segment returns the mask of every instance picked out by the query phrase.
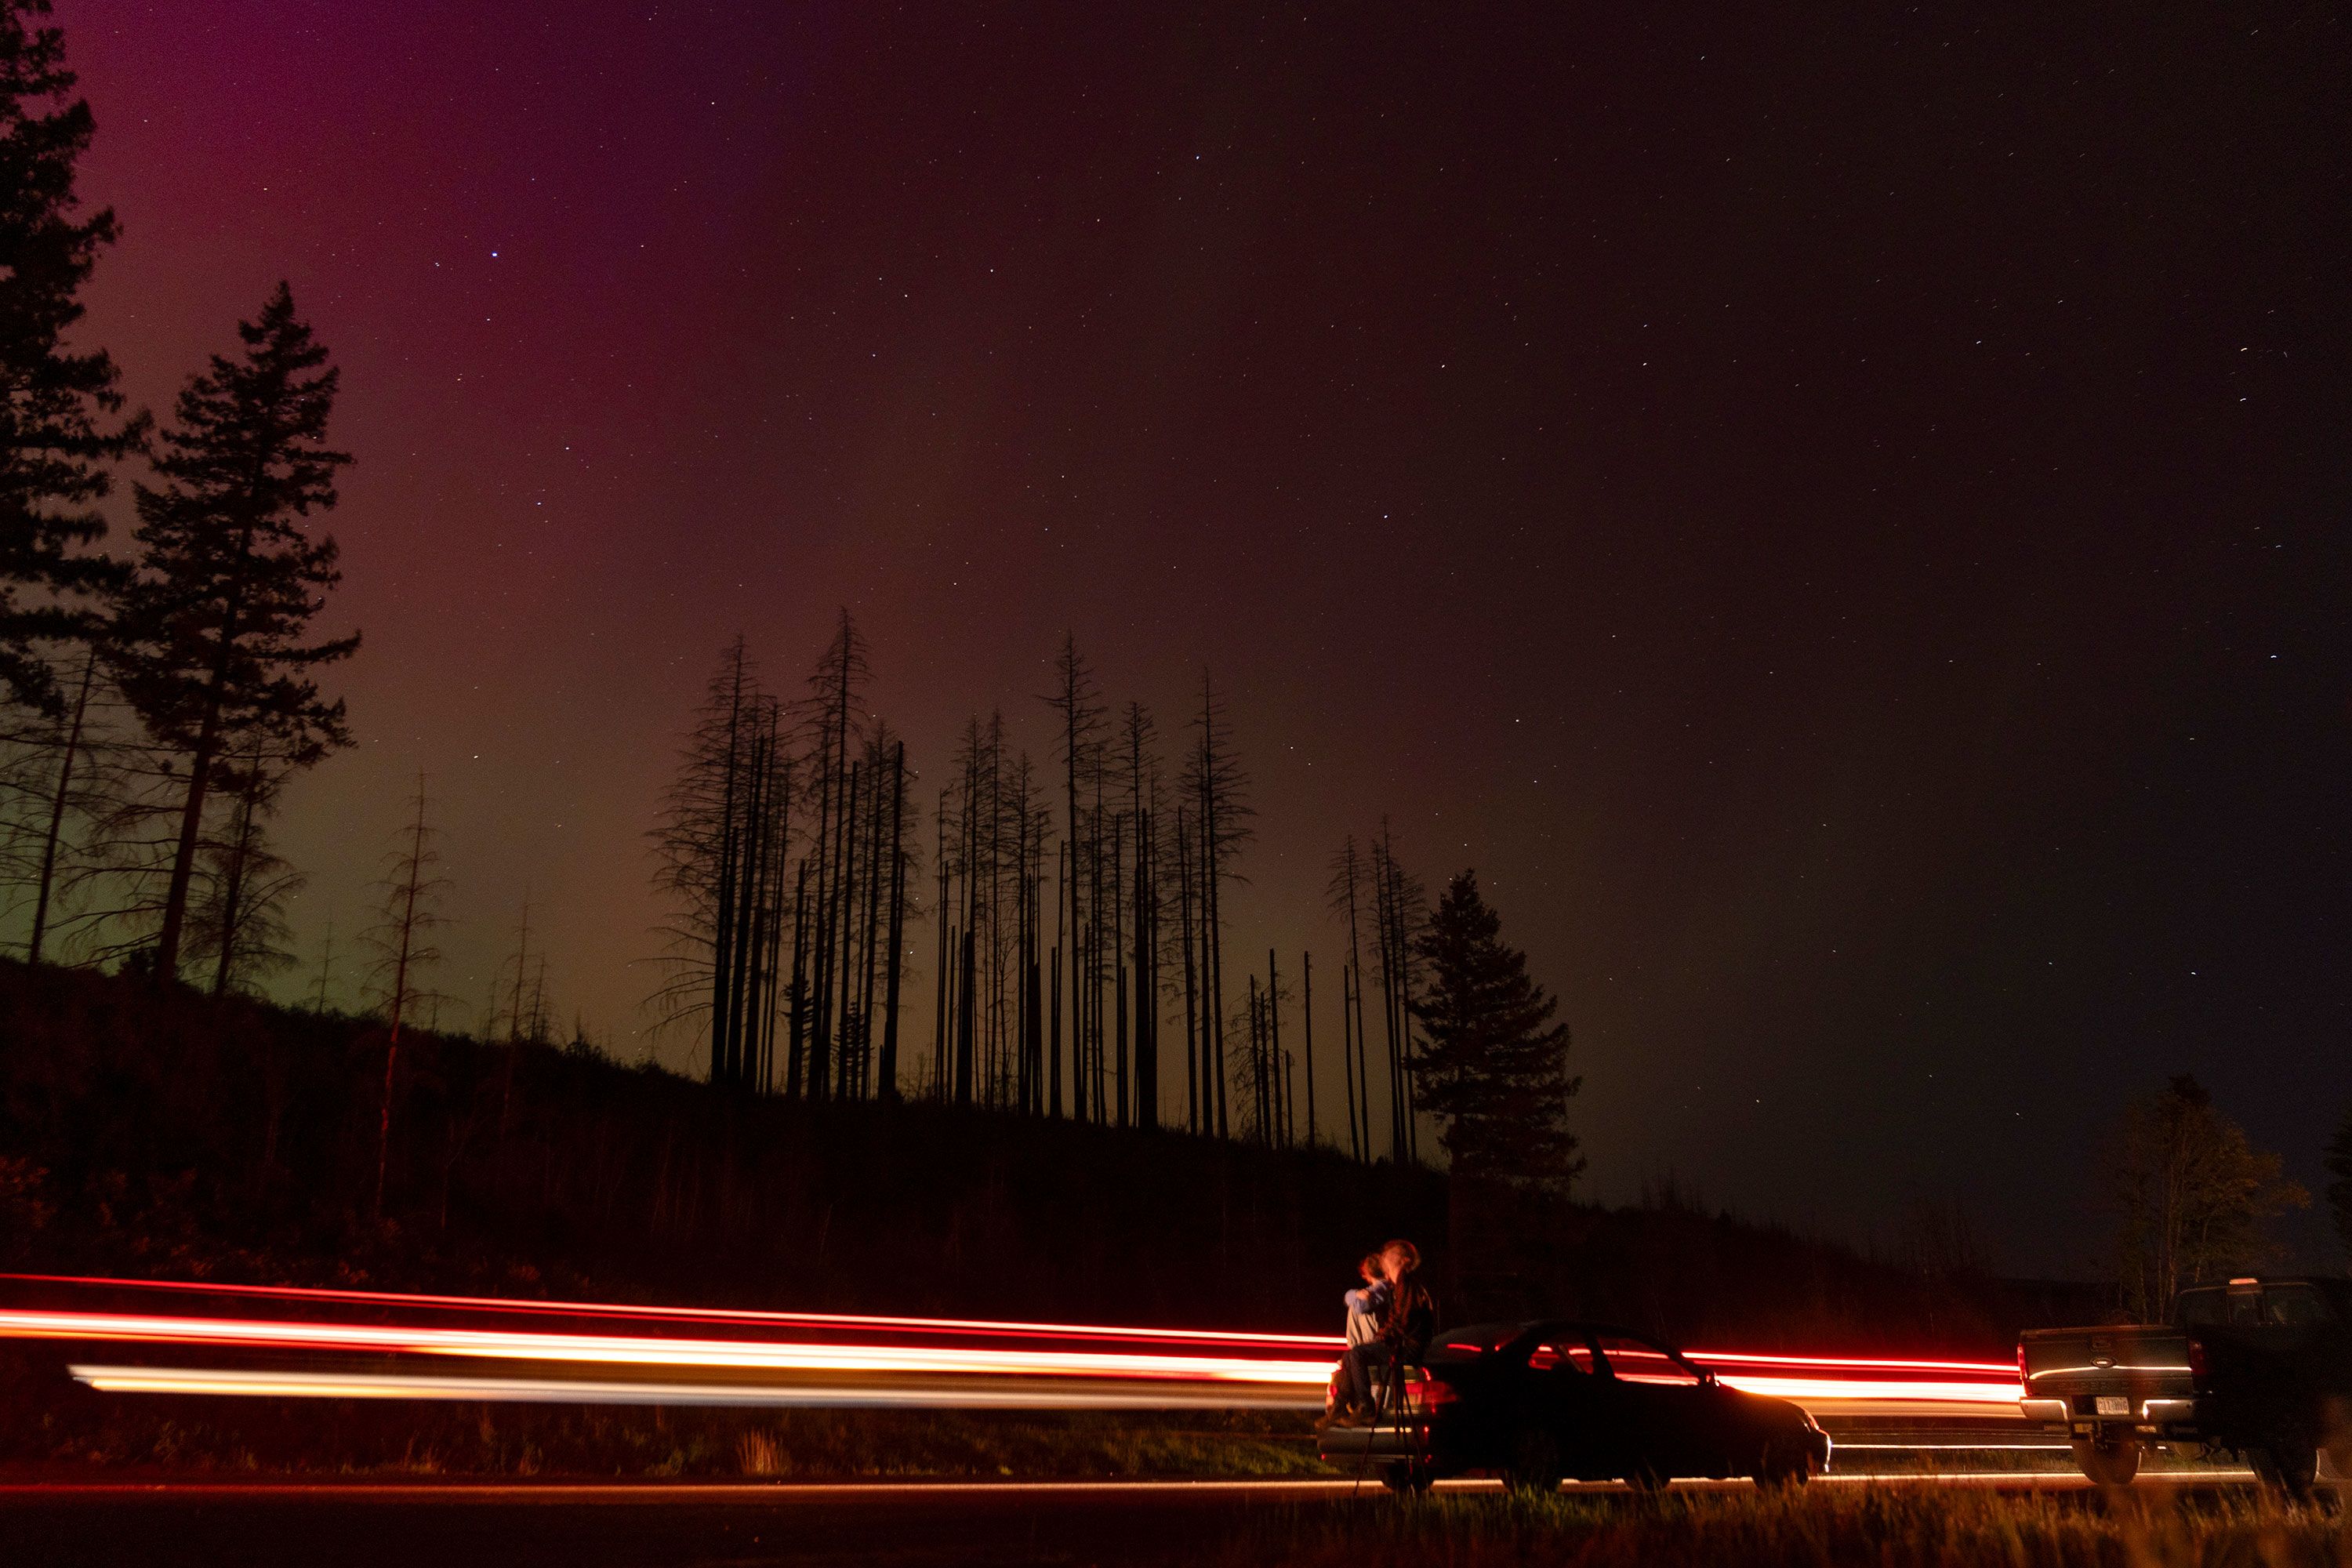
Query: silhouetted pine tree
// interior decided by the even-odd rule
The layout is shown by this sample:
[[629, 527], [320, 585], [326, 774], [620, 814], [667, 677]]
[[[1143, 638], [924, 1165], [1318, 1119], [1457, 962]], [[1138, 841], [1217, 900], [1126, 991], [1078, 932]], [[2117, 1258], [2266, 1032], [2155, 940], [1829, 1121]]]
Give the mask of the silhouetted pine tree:
[[1567, 1121], [1568, 1103], [1581, 1085], [1567, 1069], [1570, 1037], [1567, 1025], [1554, 1021], [1558, 1003], [1528, 977], [1526, 956], [1499, 939], [1499, 916], [1483, 900], [1472, 870], [1454, 877], [1413, 945], [1427, 981], [1409, 1000], [1423, 1036], [1413, 1062], [1421, 1104], [1437, 1118], [1454, 1180], [1493, 1184], [1522, 1194], [1562, 1198], [1585, 1164]]
[[105, 597], [121, 580], [121, 568], [88, 549], [103, 537], [106, 523], [95, 506], [110, 489], [110, 464], [137, 447], [145, 433], [144, 416], [108, 426], [122, 405], [116, 367], [103, 350], [68, 352], [63, 337], [84, 315], [78, 293], [118, 229], [111, 208], [80, 216], [76, 169], [94, 133], [88, 102], [69, 97], [77, 79], [66, 67], [62, 30], [42, 23], [51, 11], [47, 0], [0, 0], [0, 702], [25, 705], [55, 719], [66, 706], [48, 648], [60, 640], [88, 638], [102, 626]]
[[359, 636], [309, 641], [310, 623], [341, 577], [334, 541], [305, 532], [307, 519], [335, 505], [334, 474], [352, 458], [325, 446], [338, 376], [282, 283], [256, 320], [240, 324], [241, 357], [218, 356], [184, 390], [154, 464], [162, 487], [138, 486], [139, 539], [144, 557], [121, 594], [108, 653], [123, 690], [154, 736], [184, 757], [177, 838], [166, 884], [153, 961], [159, 980], [176, 980], [207, 801], [225, 759], [237, 755], [247, 736], [266, 731], [283, 771], [307, 767], [349, 742], [343, 701], [324, 700], [312, 672], [357, 650]]

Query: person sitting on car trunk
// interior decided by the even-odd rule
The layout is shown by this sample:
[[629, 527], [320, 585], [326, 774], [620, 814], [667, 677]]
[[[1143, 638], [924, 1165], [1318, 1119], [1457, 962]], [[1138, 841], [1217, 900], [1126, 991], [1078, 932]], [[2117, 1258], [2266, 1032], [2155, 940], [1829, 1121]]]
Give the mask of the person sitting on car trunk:
[[1346, 1311], [1345, 1340], [1349, 1349], [1370, 1342], [1379, 1338], [1381, 1316], [1389, 1290], [1382, 1274], [1379, 1254], [1367, 1254], [1358, 1264], [1361, 1287], [1346, 1291], [1343, 1296]]
[[1344, 1291], [1346, 1350], [1335, 1378], [1336, 1394], [1332, 1408], [1319, 1424], [1318, 1428], [1334, 1424], [1352, 1424], [1358, 1415], [1353, 1380], [1344, 1355], [1360, 1346], [1378, 1344], [1381, 1319], [1391, 1289], [1382, 1273], [1380, 1253], [1367, 1253], [1359, 1262], [1360, 1287]]
[[1375, 1368], [1382, 1372], [1391, 1396], [1400, 1387], [1403, 1367], [1419, 1363], [1433, 1330], [1434, 1304], [1419, 1277], [1420, 1255], [1410, 1241], [1401, 1239], [1390, 1241], [1378, 1255], [1386, 1295], [1380, 1302], [1378, 1338], [1349, 1348], [1343, 1358], [1340, 1382], [1344, 1401], [1339, 1418], [1351, 1422], [1379, 1419], [1380, 1403], [1374, 1394], [1372, 1376]]

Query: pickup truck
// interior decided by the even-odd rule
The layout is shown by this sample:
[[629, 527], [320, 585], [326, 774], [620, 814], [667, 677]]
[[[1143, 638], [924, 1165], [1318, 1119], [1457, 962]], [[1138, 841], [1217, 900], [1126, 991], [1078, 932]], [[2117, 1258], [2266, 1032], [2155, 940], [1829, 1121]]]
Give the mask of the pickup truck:
[[2159, 1445], [2234, 1452], [2268, 1484], [2299, 1494], [2311, 1487], [2322, 1450], [2340, 1478], [2352, 1479], [2352, 1281], [2242, 1278], [2180, 1290], [2170, 1323], [2030, 1330], [2020, 1340], [2021, 1409], [2027, 1419], [2066, 1436], [2083, 1473], [2100, 1485], [2126, 1485], [2137, 1473], [2144, 1448]]

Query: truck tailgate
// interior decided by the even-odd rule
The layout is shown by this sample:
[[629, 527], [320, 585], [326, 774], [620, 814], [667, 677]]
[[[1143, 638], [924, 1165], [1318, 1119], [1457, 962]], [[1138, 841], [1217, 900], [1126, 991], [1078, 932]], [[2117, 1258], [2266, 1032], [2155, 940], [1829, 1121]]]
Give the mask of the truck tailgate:
[[2130, 1326], [2029, 1331], [2021, 1339], [2021, 1410], [2029, 1418], [2051, 1422], [2128, 1421], [2157, 1424], [2187, 1419], [2193, 1406], [2195, 1389], [2187, 1333], [2170, 1326]]

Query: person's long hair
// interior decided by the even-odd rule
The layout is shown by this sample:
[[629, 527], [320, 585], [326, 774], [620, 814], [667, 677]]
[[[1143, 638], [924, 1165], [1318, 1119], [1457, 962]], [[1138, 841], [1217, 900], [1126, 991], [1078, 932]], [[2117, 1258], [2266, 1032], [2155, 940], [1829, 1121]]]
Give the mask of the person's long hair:
[[1382, 1247], [1381, 1256], [1392, 1252], [1402, 1253], [1403, 1266], [1391, 1288], [1381, 1324], [1381, 1338], [1392, 1343], [1400, 1342], [1408, 1327], [1412, 1311], [1419, 1305], [1434, 1305], [1420, 1278], [1421, 1258], [1416, 1246], [1400, 1238]]

